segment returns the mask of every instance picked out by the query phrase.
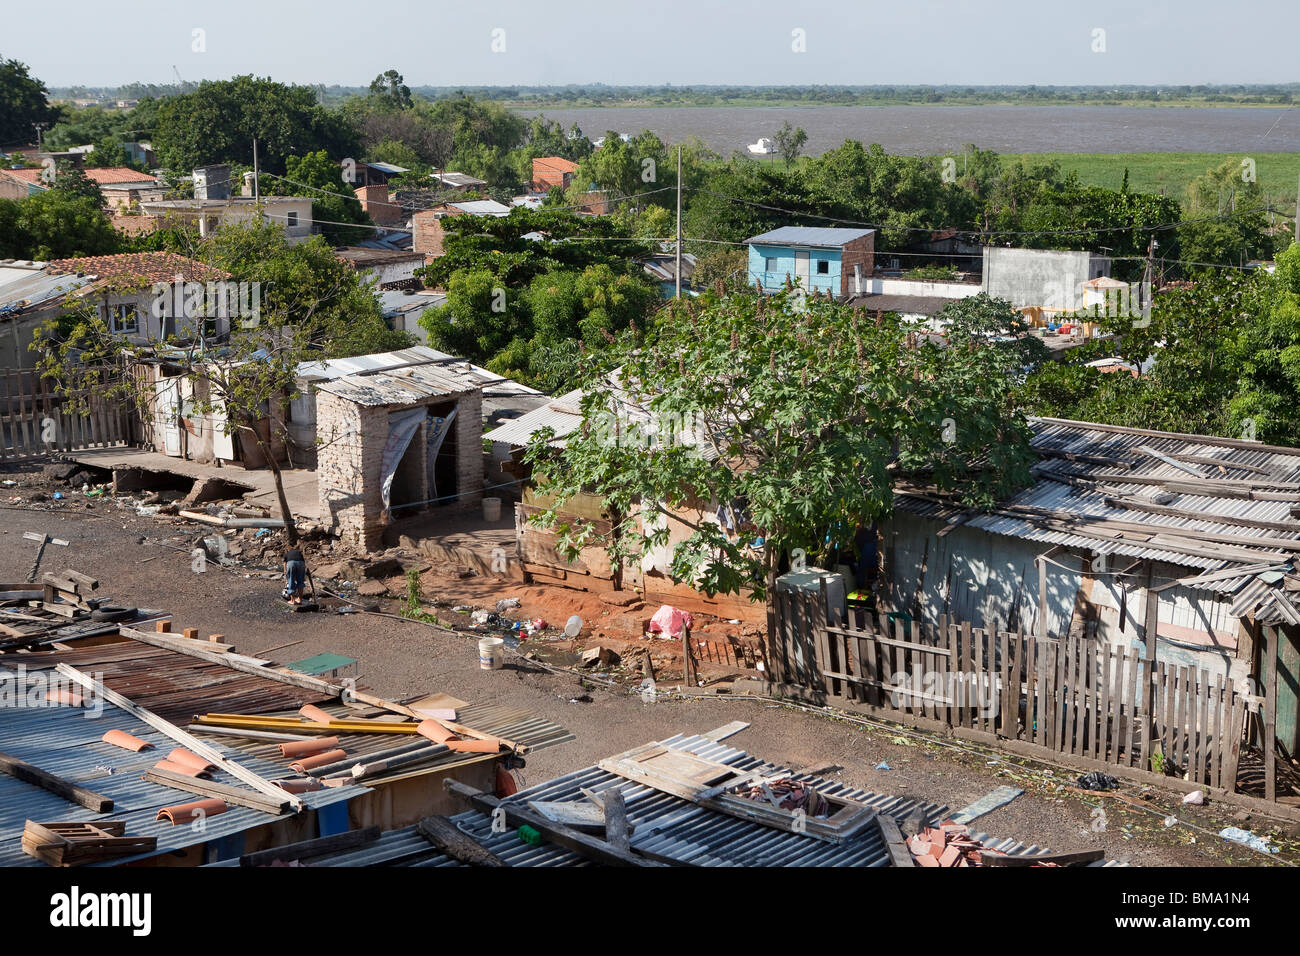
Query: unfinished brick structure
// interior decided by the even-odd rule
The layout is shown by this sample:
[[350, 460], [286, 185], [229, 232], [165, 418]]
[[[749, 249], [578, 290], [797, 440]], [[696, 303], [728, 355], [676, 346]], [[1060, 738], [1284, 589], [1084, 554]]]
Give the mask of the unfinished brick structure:
[[[380, 547], [385, 527], [393, 521], [443, 507], [459, 511], [477, 507], [483, 493], [482, 396], [480, 385], [455, 362], [447, 361], [377, 373], [351, 375], [319, 385], [316, 400], [318, 448], [317, 479], [322, 521], [337, 531], [345, 543], [370, 550]], [[383, 497], [384, 463], [391, 438], [393, 447], [388, 456], [402, 452], [392, 482], [388, 508]], [[446, 420], [455, 412], [437, 454], [430, 454], [429, 441], [437, 425], [433, 415]], [[413, 410], [428, 410], [412, 434], [400, 426]]]

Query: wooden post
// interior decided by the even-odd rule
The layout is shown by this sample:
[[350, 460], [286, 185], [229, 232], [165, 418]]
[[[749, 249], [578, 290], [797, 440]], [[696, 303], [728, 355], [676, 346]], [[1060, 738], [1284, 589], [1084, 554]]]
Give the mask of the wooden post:
[[1262, 661], [1263, 666], [1265, 703], [1263, 739], [1261, 743], [1264, 753], [1265, 779], [1265, 799], [1271, 802], [1276, 801], [1276, 719], [1278, 689], [1277, 684], [1277, 667], [1280, 644], [1280, 629], [1276, 626], [1260, 628]]
[[692, 689], [698, 686], [698, 679], [692, 654], [690, 628], [683, 625], [682, 640], [684, 673], [683, 677], [684, 683]]

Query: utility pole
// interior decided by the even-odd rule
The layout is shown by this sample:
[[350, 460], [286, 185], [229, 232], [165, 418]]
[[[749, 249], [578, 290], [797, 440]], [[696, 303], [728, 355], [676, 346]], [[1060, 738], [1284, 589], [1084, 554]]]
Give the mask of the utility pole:
[[256, 137], [253, 140], [253, 154], [254, 176], [253, 184], [255, 205], [259, 202], [259, 168], [257, 142]]
[[681, 295], [682, 251], [682, 151], [680, 143], [677, 150], [677, 178], [676, 201], [676, 241], [675, 264], [675, 298], [680, 299]]

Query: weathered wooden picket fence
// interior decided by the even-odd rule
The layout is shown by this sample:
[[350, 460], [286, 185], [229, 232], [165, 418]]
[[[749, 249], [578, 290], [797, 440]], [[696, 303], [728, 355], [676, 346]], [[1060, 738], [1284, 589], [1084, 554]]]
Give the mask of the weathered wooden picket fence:
[[862, 611], [857, 622], [828, 621], [825, 599], [809, 593], [781, 592], [776, 599], [776, 632], [766, 657], [771, 679], [786, 694], [936, 729], [960, 728], [962, 734], [993, 743], [1019, 742], [1016, 749], [1049, 757], [1068, 755], [1084, 766], [1107, 766], [1160, 775], [1171, 773], [1195, 784], [1233, 791], [1249, 707], [1254, 700], [1221, 677], [1196, 668], [1146, 660], [1142, 650], [1105, 645], [1084, 637], [1041, 638], [1016, 632], [986, 630], [944, 620], [936, 632], [899, 619], [874, 627]]
[[70, 406], [36, 370], [0, 370], [0, 459], [15, 459], [44, 455], [56, 452], [124, 444], [132, 441], [132, 419], [123, 403], [88, 392], [85, 412], [74, 414], [66, 410]]

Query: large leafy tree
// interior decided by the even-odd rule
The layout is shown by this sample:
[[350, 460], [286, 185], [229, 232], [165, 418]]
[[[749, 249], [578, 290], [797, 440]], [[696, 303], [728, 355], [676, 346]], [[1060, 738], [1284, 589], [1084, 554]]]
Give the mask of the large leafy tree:
[[1186, 223], [1179, 230], [1181, 257], [1189, 262], [1188, 271], [1199, 272], [1207, 268], [1207, 264], [1239, 265], [1252, 258], [1264, 258], [1272, 253], [1272, 241], [1268, 234], [1267, 202], [1249, 161], [1226, 160], [1189, 184], [1184, 205]]
[[[721, 297], [707, 293], [698, 300], [675, 302], [644, 337], [627, 332], [604, 360], [618, 366], [612, 375], [593, 367], [582, 404], [585, 425], [558, 450], [549, 446], [550, 430], [538, 434], [526, 454], [543, 495], [554, 495], [555, 506], [537, 519], [558, 532], [562, 548], [571, 553], [597, 538], [596, 526], [580, 520], [568, 525], [559, 519], [565, 503], [582, 491], [602, 498], [613, 528], [602, 542], [616, 559], [633, 560], [669, 541], [665, 518], [722, 507], [737, 534], [708, 518], [688, 523], [690, 534], [672, 548], [672, 577], [706, 591], [770, 596], [777, 573], [793, 548], [804, 549], [810, 560], [891, 512], [899, 482], [918, 483], [973, 506], [987, 505], [1027, 481], [1031, 454], [1027, 424], [1009, 409], [1008, 356], [981, 337], [954, 336], [946, 348], [920, 341], [892, 316], [869, 317], [846, 306], [815, 298], [801, 306], [785, 293], [768, 300], [750, 293]], [[639, 427], [629, 405], [645, 409], [650, 423]]]
[[286, 85], [269, 79], [246, 75], [220, 81], [205, 81], [195, 91], [163, 100], [158, 109], [153, 144], [165, 167], [184, 170], [214, 162], [235, 162], [252, 167], [254, 138], [258, 140], [259, 161], [264, 170], [283, 174], [289, 157], [322, 150], [335, 158], [358, 157], [361, 147], [354, 129], [338, 114], [328, 111], [317, 103], [317, 94], [311, 87]]
[[0, 144], [23, 143], [36, 140], [36, 130], [34, 124], [41, 124], [48, 129], [59, 117], [59, 110], [47, 101], [48, 91], [40, 80], [31, 76], [27, 65], [15, 59], [0, 59]]
[[0, 200], [0, 257], [39, 260], [110, 254], [119, 251], [120, 237], [114, 230], [97, 191], [93, 197], [58, 188], [51, 188], [22, 200]]

